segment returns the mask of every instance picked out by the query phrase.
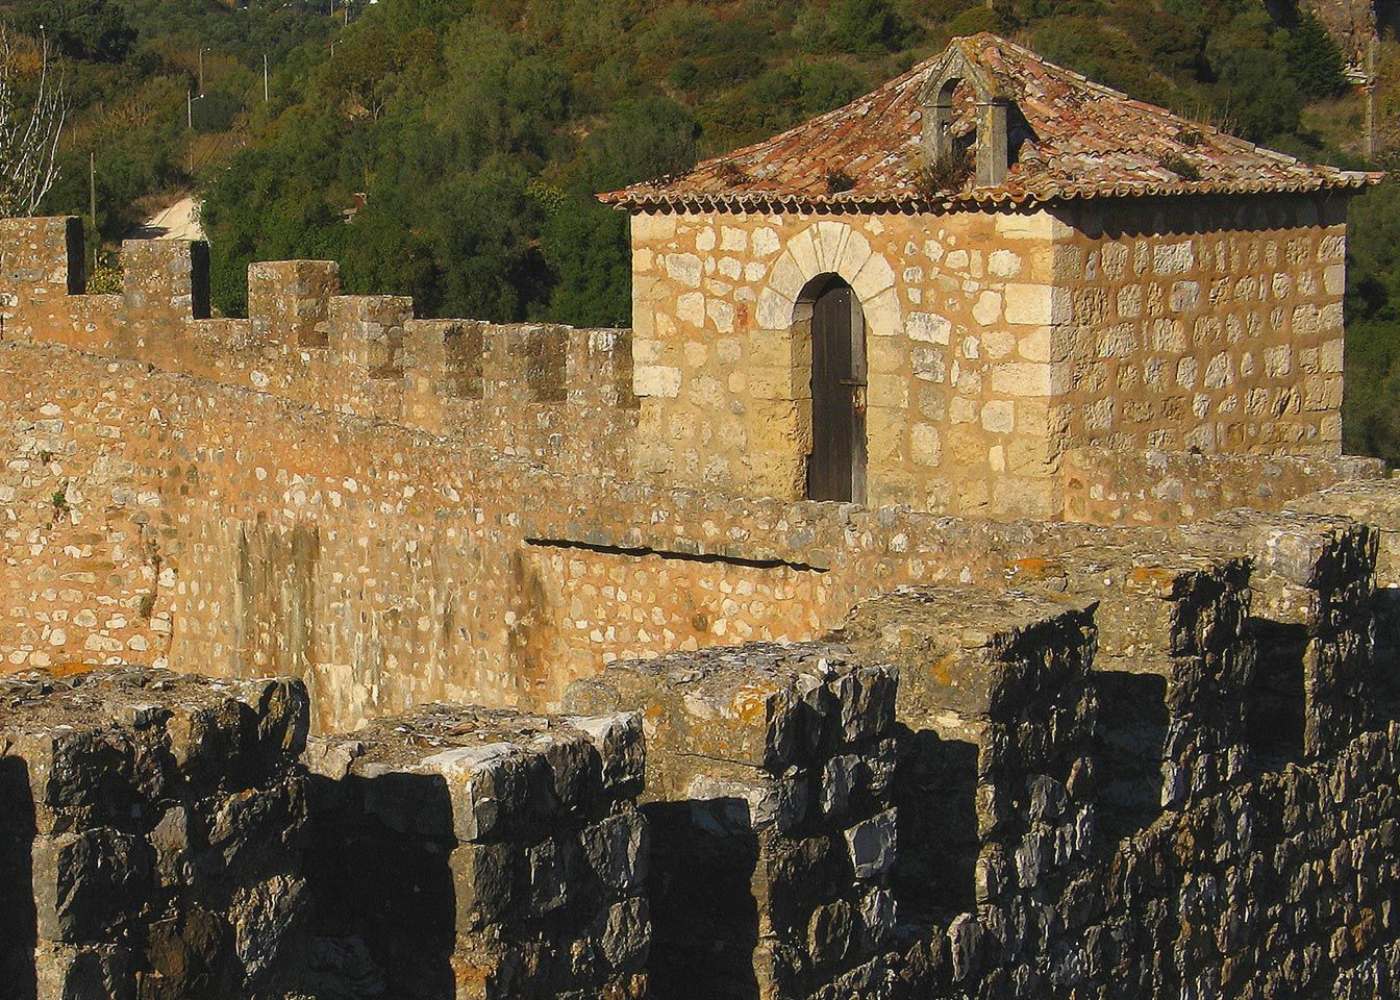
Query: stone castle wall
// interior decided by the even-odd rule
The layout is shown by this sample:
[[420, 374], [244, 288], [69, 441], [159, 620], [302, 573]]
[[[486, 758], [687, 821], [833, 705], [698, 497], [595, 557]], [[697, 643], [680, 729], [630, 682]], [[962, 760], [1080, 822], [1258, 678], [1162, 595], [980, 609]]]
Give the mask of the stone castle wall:
[[[129, 661], [225, 674], [282, 671], [306, 678], [317, 696], [319, 726], [339, 726], [436, 698], [549, 706], [568, 682], [617, 659], [747, 640], [808, 638], [836, 624], [858, 600], [902, 583], [1005, 580], [1023, 561], [1043, 561], [1110, 530], [1072, 523], [952, 520], [906, 510], [729, 498], [548, 472], [400, 425], [310, 407], [273, 396], [49, 347], [0, 344], [0, 415], [6, 463], [0, 481], [6, 502], [4, 595], [8, 612], [0, 622], [0, 646], [10, 667]], [[1321, 461], [1309, 476], [1283, 460], [1300, 488], [1334, 481], [1339, 469]], [[1228, 492], [1218, 499], [1278, 507], [1291, 496], [1282, 486], [1274, 496]]]
[[797, 498], [805, 496], [805, 461], [811, 447], [811, 345], [800, 316], [805, 287], [822, 274], [836, 274], [851, 285], [864, 313], [868, 377], [866, 421], [868, 501], [873, 505], [904, 503], [942, 513], [993, 510], [1004, 515], [1049, 514], [1053, 469], [1047, 447], [1052, 381], [1050, 327], [1055, 320], [1052, 217], [1044, 211], [1030, 216], [965, 213], [940, 217], [674, 214], [632, 216], [636, 390], [643, 403], [638, 460], [643, 477], [744, 494]]
[[[1268, 729], [1240, 723], [1262, 708], [1278, 719], [1246, 613], [1276, 614], [1275, 597], [1252, 609], [1240, 562], [1198, 560], [1162, 574], [1128, 572], [1143, 596], [1132, 605], [961, 586], [910, 589], [867, 603], [829, 640], [783, 647], [755, 645], [618, 665], [569, 694], [578, 716], [556, 718], [441, 704], [305, 744], [308, 696], [296, 682], [225, 683], [139, 670], [36, 672], [0, 685], [0, 872], [7, 980], [19, 1000], [76, 995], [125, 1000], [148, 996], [385, 998], [483, 1000], [525, 995], [645, 997], [648, 979], [667, 996], [773, 1000], [1217, 995], [1383, 997], [1400, 985], [1393, 912], [1399, 737], [1391, 677], [1368, 682], [1369, 718], [1330, 717], [1324, 705], [1291, 705], [1305, 722], [1328, 721], [1331, 747], [1277, 746]], [[1308, 578], [1317, 594], [1368, 592], [1377, 550], [1367, 528], [1350, 528], [1363, 549], [1349, 565], [1319, 551]], [[1272, 570], [1303, 571], [1295, 544], [1284, 544]]]
[[255, 263], [249, 271], [249, 320], [209, 319], [207, 269], [200, 244], [172, 241], [129, 241], [123, 245], [124, 289], [120, 295], [82, 295], [81, 232], [61, 218], [0, 221], [0, 310], [4, 340], [60, 344], [103, 357], [138, 360], [159, 369], [250, 389], [326, 410], [392, 422], [563, 469], [627, 473], [637, 403], [631, 392], [631, 339], [624, 331], [577, 330], [560, 326], [415, 319], [410, 299], [391, 296], [341, 296], [334, 262], [303, 261]]
[[[251, 957], [300, 953], [298, 972], [336, 970], [339, 995], [372, 997], [421, 973], [434, 1000], [455, 975], [462, 996], [508, 996], [513, 981], [642, 990], [648, 972], [706, 991], [714, 961], [694, 950], [683, 878], [739, 855], [753, 862], [752, 878], [725, 883], [711, 922], [732, 928], [723, 952], [734, 996], [1095, 996], [1182, 992], [1386, 994], [1400, 979], [1393, 924], [1395, 791], [1394, 652], [1400, 632], [1400, 500], [1378, 463], [1332, 456], [1197, 455], [1081, 447], [1067, 451], [1062, 519], [998, 521], [887, 507], [755, 498], [627, 480], [634, 409], [617, 381], [625, 334], [411, 320], [403, 300], [335, 296], [327, 264], [258, 265], [252, 321], [199, 320], [199, 252], [181, 243], [132, 249], [123, 296], [76, 295], [66, 224], [12, 223], [46, 233], [43, 252], [5, 242], [0, 386], [1, 650], [11, 668], [47, 668], [0, 699], [0, 730], [29, 731], [32, 710], [83, 686], [95, 664], [146, 664], [229, 679], [283, 674], [306, 682], [309, 726], [326, 735], [399, 714], [398, 721], [315, 742], [304, 815], [287, 815], [288, 842], [320, 829], [380, 852], [426, 895], [385, 896], [387, 912], [421, 915], [432, 966], [403, 969], [404, 926], [386, 929], [380, 911], [336, 904], [342, 870], [279, 854], [277, 876], [309, 886], [294, 924], [254, 891], [232, 916], [263, 936], [230, 956], [187, 917], [204, 895], [203, 867], [143, 910], [160, 926], [123, 922], [123, 940], [46, 938], [45, 975], [121, 977], [208, 960], [248, 982]], [[128, 844], [134, 884], [147, 885], [154, 816], [74, 811], [88, 840]], [[550, 709], [601, 684], [617, 701], [576, 710], [648, 709], [604, 724], [419, 707], [433, 701]], [[82, 718], [156, 755], [181, 734], [155, 717], [156, 693]], [[579, 797], [571, 760], [638, 773], [642, 733], [656, 752], [640, 811], [627, 789]], [[518, 835], [475, 840], [441, 823], [500, 801], [519, 811]], [[0, 821], [0, 875], [12, 900], [37, 876], [21, 830]], [[119, 872], [99, 854], [69, 854], [74, 879]], [[893, 664], [900, 670], [891, 730], [887, 686], [851, 679]], [[235, 707], [205, 729], [236, 741], [247, 712]], [[773, 663], [791, 654], [803, 669], [775, 696]], [[805, 645], [687, 652], [771, 637]], [[0, 918], [39, 941], [23, 905]], [[564, 807], [568, 836], [540, 835]], [[641, 874], [650, 850], [668, 882]], [[0, 758], [31, 760], [6, 736]]]
[[1345, 273], [1345, 202], [1338, 200], [1214, 200], [1185, 205], [1086, 206], [1067, 213], [1068, 234], [1055, 247], [1056, 269], [1070, 297], [1065, 335], [1067, 388], [1063, 403], [1068, 442], [1073, 446], [1098, 444], [1114, 451], [1340, 455]]

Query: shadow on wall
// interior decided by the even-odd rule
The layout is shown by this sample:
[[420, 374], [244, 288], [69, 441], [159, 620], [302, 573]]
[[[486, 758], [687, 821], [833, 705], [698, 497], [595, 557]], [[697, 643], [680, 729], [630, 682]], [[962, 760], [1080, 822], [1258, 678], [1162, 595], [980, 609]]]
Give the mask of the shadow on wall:
[[1379, 717], [1387, 719], [1400, 719], [1400, 587], [1378, 587], [1373, 600], [1376, 625], [1375, 652], [1375, 678], [1380, 695]]
[[32, 850], [37, 831], [36, 817], [27, 767], [22, 759], [15, 757], [0, 757], [0, 803], [5, 803], [5, 810], [0, 813], [0, 980], [5, 996], [14, 1000], [34, 1000], [37, 994], [35, 951], [37, 940], [37, 918], [33, 889]]
[[317, 827], [313, 841], [319, 847], [306, 855], [307, 876], [316, 891], [317, 907], [309, 975], [318, 995], [356, 997], [392, 997], [404, 1000], [434, 1000], [455, 995], [453, 959], [458, 908], [450, 862], [455, 843], [449, 792], [443, 776], [394, 773], [371, 779], [350, 776], [339, 781], [313, 776], [308, 794]]
[[976, 809], [978, 747], [971, 742], [941, 739], [933, 730], [911, 731], [901, 725], [896, 731], [900, 749], [893, 790], [897, 809], [899, 850], [892, 878], [901, 923], [922, 928], [949, 923], [955, 915], [975, 909], [975, 869], [979, 848]]
[[510, 566], [512, 585], [512, 609], [516, 623], [507, 627], [507, 645], [512, 675], [522, 680], [526, 703], [537, 703], [557, 697], [559, 692], [550, 690], [553, 644], [556, 634], [551, 600], [540, 572], [523, 551], [517, 550], [510, 554]]
[[652, 899], [653, 940], [650, 965], [652, 995], [680, 1000], [711, 1000], [717, 998], [756, 1000], [761, 994], [753, 966], [758, 939], [758, 909], [754, 893], [762, 890], [755, 875], [759, 849], [747, 802], [739, 797], [651, 803], [642, 808], [652, 830], [653, 855], [649, 887]]
[[1247, 735], [1258, 770], [1281, 770], [1288, 762], [1302, 762], [1305, 756], [1306, 711], [1305, 660], [1308, 642], [1306, 625], [1251, 618], [1246, 625], [1257, 641], [1258, 657], [1253, 688], [1248, 702]]
[[1099, 753], [1102, 773], [1099, 820], [1101, 831], [1110, 844], [1130, 836], [1145, 828], [1162, 813], [1163, 768], [1168, 732], [1167, 679], [1160, 675], [1102, 670], [1093, 674], [1100, 702], [1101, 735]]
[[260, 673], [295, 676], [311, 684], [315, 681], [315, 585], [320, 555], [319, 527], [314, 524], [296, 524], [289, 530], [270, 524], [262, 511], [253, 523], [238, 526], [236, 576], [238, 606], [236, 610], [238, 663], [255, 665]]

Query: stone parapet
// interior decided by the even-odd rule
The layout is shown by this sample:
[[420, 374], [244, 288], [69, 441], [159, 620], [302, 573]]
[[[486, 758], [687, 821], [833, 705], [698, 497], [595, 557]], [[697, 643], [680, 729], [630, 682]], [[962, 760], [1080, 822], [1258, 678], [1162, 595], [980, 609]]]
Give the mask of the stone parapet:
[[478, 1000], [530, 996], [587, 1000], [602, 996], [624, 1000], [645, 995], [651, 924], [644, 887], [648, 861], [648, 825], [634, 804], [644, 780], [644, 748], [639, 717], [625, 714], [565, 719], [461, 706], [433, 705], [374, 723], [350, 735], [314, 739], [307, 759], [313, 774], [313, 822], [320, 848], [308, 864], [319, 907], [316, 930], [323, 942], [321, 978], [344, 979], [350, 970], [336, 967], [355, 942], [367, 943], [370, 976], [393, 998]]
[[1386, 474], [1383, 460], [1358, 456], [1216, 454], [1151, 450], [1116, 450], [1105, 447], [1079, 447], [1065, 452], [1060, 469], [1065, 520], [1108, 525], [1169, 525], [1196, 521], [1223, 510], [1243, 507], [1277, 511], [1297, 498], [1344, 481], [1383, 481]]
[[[1400, 485], [1393, 478], [1340, 483], [1316, 493], [1296, 498], [1287, 504], [1286, 510], [1325, 515], [1343, 515], [1370, 526], [1377, 536], [1375, 615], [1377, 631], [1377, 656], [1386, 663], [1393, 664], [1400, 649]], [[1385, 680], [1395, 685], [1398, 671], [1392, 666], [1385, 669]]]
[[258, 262], [250, 264], [248, 274], [248, 310], [255, 338], [260, 342], [282, 345], [291, 349], [324, 348], [329, 345], [329, 306], [331, 298], [340, 293], [338, 264], [332, 261], [298, 261]]
[[651, 966], [657, 995], [679, 997], [839, 998], [865, 994], [880, 983], [897, 916], [888, 884], [898, 851], [891, 785], [895, 763], [894, 720], [896, 677], [891, 670], [854, 660], [839, 646], [809, 643], [786, 646], [759, 644], [615, 664], [596, 680], [576, 682], [566, 694], [566, 710], [592, 711], [616, 705], [640, 709], [648, 737], [646, 813], [653, 827], [652, 909], [657, 931]]
[[1032, 913], [1010, 922], [1000, 919], [1024, 897], [1051, 898], [1086, 864], [1097, 844], [1093, 758], [1098, 705], [1089, 672], [1095, 643], [1092, 601], [1008, 591], [997, 593], [962, 587], [907, 588], [860, 603], [836, 637], [866, 657], [887, 657], [900, 668], [900, 756], [894, 784], [901, 846], [894, 883], [910, 955], [955, 953], [961, 974], [970, 948], [996, 947], [1006, 965], [1034, 961], [1035, 943], [1049, 928], [1046, 913]]
[[297, 971], [311, 901], [301, 866], [307, 823], [304, 779], [295, 764], [306, 739], [309, 711], [306, 689], [296, 681], [216, 681], [159, 671], [120, 669], [88, 674], [25, 673], [0, 680], [0, 921], [0, 962], [8, 998], [50, 998], [280, 998]]
[[1259, 648], [1251, 742], [1257, 750], [1293, 757], [1334, 752], [1370, 725], [1376, 691], [1374, 661], [1374, 607], [1377, 534], [1369, 527], [1345, 517], [1294, 512], [1269, 513], [1239, 509], [1179, 529], [1177, 537], [1193, 545], [1223, 553], [1246, 553], [1252, 561], [1250, 630]]
[[1250, 562], [1246, 556], [1162, 551], [1169, 547], [1137, 532], [1124, 532], [1109, 541], [1077, 546], [1058, 557], [1018, 561], [1008, 578], [1013, 585], [1095, 600], [1098, 646], [1094, 660], [1094, 685], [1101, 707], [1097, 756], [1099, 816], [1105, 833], [1113, 840], [1140, 830], [1163, 812], [1216, 789], [1244, 765], [1240, 745], [1246, 740], [1257, 658], [1255, 641], [1246, 628], [1250, 605]]

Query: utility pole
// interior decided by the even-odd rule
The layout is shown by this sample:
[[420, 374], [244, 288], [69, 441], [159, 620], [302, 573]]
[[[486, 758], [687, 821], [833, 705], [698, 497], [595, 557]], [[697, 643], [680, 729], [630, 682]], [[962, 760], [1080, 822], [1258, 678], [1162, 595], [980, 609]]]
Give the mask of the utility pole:
[[1376, 69], [1377, 43], [1378, 45], [1377, 30], [1373, 32], [1368, 42], [1365, 123], [1365, 153], [1368, 160], [1373, 160], [1375, 156], [1375, 94], [1377, 86]]
[[187, 124], [190, 131], [193, 131], [192, 108], [193, 95], [192, 91], [187, 91]]
[[93, 235], [92, 268], [96, 269], [98, 262], [98, 252], [100, 241], [97, 228], [96, 217], [95, 158], [95, 151], [90, 151], [90, 219]]
[[269, 98], [268, 65], [268, 57], [266, 53], [263, 54], [263, 72], [264, 94], [264, 101], [268, 104]]
[[199, 95], [203, 97], [205, 92], [204, 79], [204, 71], [203, 54], [206, 47], [200, 46], [198, 54], [199, 88]]

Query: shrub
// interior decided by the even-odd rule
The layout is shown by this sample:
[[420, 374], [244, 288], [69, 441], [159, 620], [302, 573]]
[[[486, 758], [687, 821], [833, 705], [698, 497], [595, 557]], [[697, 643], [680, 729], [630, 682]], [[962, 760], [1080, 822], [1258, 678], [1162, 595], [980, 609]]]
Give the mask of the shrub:
[[1199, 170], [1191, 161], [1181, 154], [1173, 153], [1167, 153], [1157, 160], [1160, 166], [1174, 173], [1183, 181], [1199, 181], [1201, 177]]
[[923, 199], [936, 200], [961, 190], [975, 170], [975, 161], [971, 148], [963, 150], [954, 149], [951, 153], [932, 155], [921, 149], [914, 156], [914, 161], [911, 165], [915, 189]]

